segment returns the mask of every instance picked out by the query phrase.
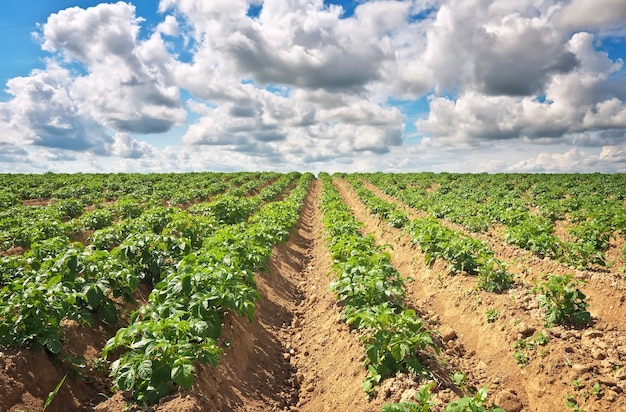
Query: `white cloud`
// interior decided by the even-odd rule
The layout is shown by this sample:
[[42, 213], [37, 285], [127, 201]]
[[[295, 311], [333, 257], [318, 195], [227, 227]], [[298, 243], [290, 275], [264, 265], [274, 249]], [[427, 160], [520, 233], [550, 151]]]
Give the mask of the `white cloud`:
[[528, 96], [540, 91], [552, 74], [572, 71], [578, 64], [573, 54], [566, 49], [563, 34], [558, 32], [549, 22], [547, 10], [542, 11], [525, 1], [503, 1], [487, 2], [479, 0], [463, 1], [453, 0], [441, 6], [434, 21], [427, 29], [426, 38], [427, 44], [422, 61], [434, 74], [436, 91], [444, 92], [457, 89], [461, 91], [476, 90], [489, 95]]
[[622, 172], [626, 171], [626, 149], [622, 146], [604, 146], [599, 154], [594, 154], [573, 148], [563, 153], [541, 153], [535, 157], [527, 160], [522, 161], [510, 167], [508, 171], [517, 172], [543, 172], [554, 173], [577, 172]]
[[[468, 171], [583, 169], [621, 170], [626, 126], [626, 79], [622, 60], [599, 50], [602, 41], [626, 35], [626, 6], [618, 0], [519, 0], [466, 0], [358, 1], [352, 17], [344, 18], [342, 8], [319, 0], [159, 0], [159, 21], [144, 22], [131, 3], [100, 4], [86, 9], [75, 7], [50, 15], [36, 36], [49, 56], [45, 68], [7, 82], [8, 101], [0, 103], [0, 159], [29, 161], [38, 150], [46, 166], [78, 164], [91, 170], [181, 170], [257, 168], [296, 169], [407, 170], [423, 168]], [[428, 97], [428, 111], [418, 115], [415, 100]], [[166, 135], [155, 144], [137, 135]], [[253, 17], [247, 15], [252, 4], [261, 11]]]
[[179, 27], [177, 19], [173, 16], [167, 15], [164, 20], [164, 21], [159, 24], [156, 29], [157, 32], [170, 36], [177, 36], [179, 33]]
[[22, 167], [29, 162], [28, 153], [24, 148], [18, 145], [0, 141], [0, 172], [4, 173], [11, 172], [15, 172], [18, 166]]
[[178, 88], [172, 84], [170, 71], [174, 62], [158, 32], [145, 41], [138, 41], [137, 36], [141, 20], [135, 17], [135, 7], [129, 4], [120, 2], [113, 4], [101, 4], [84, 10], [77, 7], [64, 10], [50, 16], [42, 28], [43, 38], [42, 49], [54, 52], [59, 52], [68, 60], [76, 60], [84, 66], [88, 74], [75, 78], [71, 92], [89, 108], [89, 112], [102, 124], [117, 131], [135, 133], [153, 133], [164, 132], [185, 121], [185, 113], [181, 106]]
[[571, 0], [564, 5], [555, 15], [555, 19], [558, 25], [569, 31], [585, 31], [589, 30], [593, 31], [610, 32], [616, 29], [623, 31], [626, 29], [623, 24], [626, 19], [626, 3], [622, 0]]
[[586, 157], [584, 152], [574, 148], [564, 153], [542, 153], [532, 159], [525, 160], [510, 167], [510, 171], [517, 172], [574, 172], [581, 169], [580, 164], [585, 161]]
[[222, 104], [214, 108], [204, 106], [197, 109], [203, 116], [190, 127], [183, 139], [187, 144], [225, 146], [235, 151], [265, 153], [281, 160], [302, 156], [300, 163], [316, 162], [334, 156], [352, 157], [357, 152], [370, 151], [384, 154], [390, 147], [401, 144], [402, 114], [395, 108], [385, 108], [362, 100], [356, 97], [344, 96], [344, 100], [332, 103], [319, 93], [314, 93], [312, 100], [323, 103], [313, 106], [306, 91], [297, 92], [295, 97], [280, 96], [245, 84], [242, 88], [249, 94], [249, 98]]
[[116, 133], [113, 138], [114, 141], [112, 146], [111, 153], [116, 156], [123, 158], [130, 158], [134, 159], [151, 156], [155, 154], [155, 149], [147, 143], [143, 141], [138, 141], [134, 139], [129, 135], [125, 133]]
[[7, 92], [14, 97], [10, 101], [0, 104], [0, 126], [3, 130], [2, 140], [21, 145], [25, 144], [56, 148], [64, 148], [76, 151], [92, 151], [99, 154], [106, 154], [106, 147], [111, 141], [104, 130], [71, 94], [71, 89], [73, 80], [69, 71], [59, 66], [52, 61], [48, 61], [46, 70], [34, 70], [30, 76], [13, 78], [7, 84]]
[[85, 9], [74, 7], [63, 10], [49, 16], [47, 21], [42, 28], [43, 41], [41, 49], [53, 52], [61, 51], [68, 60], [75, 59], [87, 64], [91, 65], [111, 59], [126, 59], [132, 54], [139, 27], [140, 20], [135, 17], [135, 9], [133, 5], [127, 3], [119, 2], [114, 4], [103, 4]]
[[[612, 62], [605, 53], [599, 52], [593, 47], [594, 35], [587, 33], [576, 33], [562, 47], [574, 56], [579, 65], [566, 72], [558, 71], [550, 74], [540, 92], [527, 96], [513, 97], [505, 94], [490, 95], [470, 82], [467, 90], [455, 97], [432, 97], [428, 116], [415, 122], [419, 132], [432, 135], [440, 145], [478, 145], [482, 142], [503, 139], [525, 138], [527, 142], [543, 142], [580, 141], [581, 136], [596, 134], [598, 130], [619, 130], [626, 127], [625, 79], [617, 75], [622, 68], [622, 62]], [[516, 78], [516, 72], [503, 71], [504, 75]], [[623, 134], [619, 135], [612, 133], [612, 140], [623, 138]], [[607, 141], [596, 139], [598, 145]], [[582, 138], [588, 143], [594, 139]], [[544, 93], [544, 99], [538, 98]]]

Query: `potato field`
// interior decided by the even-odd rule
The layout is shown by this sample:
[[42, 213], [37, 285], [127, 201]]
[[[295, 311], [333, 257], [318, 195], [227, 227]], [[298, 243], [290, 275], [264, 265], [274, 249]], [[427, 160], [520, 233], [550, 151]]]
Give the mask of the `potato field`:
[[396, 411], [626, 411], [626, 175], [591, 174], [454, 174], [450, 173], [374, 174], [241, 172], [237, 173], [0, 175], [0, 411]]

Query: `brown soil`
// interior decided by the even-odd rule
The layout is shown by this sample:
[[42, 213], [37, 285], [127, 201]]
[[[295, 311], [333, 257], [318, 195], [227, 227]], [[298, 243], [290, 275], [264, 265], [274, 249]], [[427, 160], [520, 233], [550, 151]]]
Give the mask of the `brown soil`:
[[[347, 183], [336, 180], [341, 195], [364, 226], [363, 232], [372, 234], [380, 244], [394, 245], [389, 250], [394, 265], [402, 275], [415, 280], [407, 283], [407, 304], [415, 309], [438, 334], [436, 338], [442, 350], [438, 358], [429, 353], [423, 357], [433, 375], [435, 411], [448, 402], [483, 386], [488, 388], [490, 398], [508, 411], [566, 411], [565, 398], [571, 394], [583, 410], [594, 411], [626, 410], [626, 349], [624, 315], [625, 280], [614, 273], [577, 272], [549, 260], [542, 260], [502, 242], [497, 234], [472, 235], [488, 242], [518, 276], [517, 286], [508, 293], [500, 295], [477, 291], [474, 277], [449, 275], [446, 264], [439, 261], [429, 267], [425, 265], [423, 255], [411, 242], [406, 232], [390, 227], [368, 212]], [[369, 399], [361, 389], [366, 373], [362, 365], [364, 353], [357, 335], [341, 321], [342, 308], [329, 288], [332, 260], [326, 248], [319, 206], [321, 183], [316, 180], [311, 185], [298, 225], [287, 242], [274, 248], [269, 273], [257, 274], [257, 284], [262, 298], [257, 305], [257, 316], [253, 322], [234, 316], [227, 316], [220, 345], [225, 349], [219, 367], [199, 367], [193, 389], [172, 393], [149, 411], [377, 411], [386, 402], [412, 399], [423, 381], [403, 374], [383, 382], [375, 398]], [[68, 322], [64, 325], [67, 356], [85, 358], [85, 368], [74, 375], [70, 374], [47, 411], [122, 411], [127, 405], [121, 393], [111, 394], [109, 378], [95, 369], [94, 361], [105, 342], [114, 332], [99, 324], [92, 327]], [[46, 397], [66, 374], [61, 362], [41, 353], [7, 350], [0, 357], [0, 411], [41, 410]], [[531, 293], [531, 281], [548, 273], [572, 273], [587, 281], [585, 291], [589, 296], [595, 324], [581, 331], [557, 327], [546, 329], [536, 296]], [[528, 366], [520, 367], [514, 358], [514, 344], [523, 338], [534, 339], [540, 331], [551, 339], [546, 345], [523, 349], [529, 359]], [[463, 371], [467, 381], [459, 386], [452, 383], [451, 374]], [[488, 322], [485, 312], [491, 308], [501, 312], [493, 322]], [[142, 289], [137, 304], [144, 304], [148, 291]], [[415, 218], [419, 213], [405, 208]], [[377, 191], [378, 196], [393, 200]]]
[[24, 247], [20, 246], [13, 246], [8, 249], [4, 251], [0, 251], [0, 256], [20, 255], [23, 255], [26, 249]]
[[54, 202], [49, 198], [39, 198], [37, 199], [26, 199], [22, 200], [22, 204], [25, 206], [46, 206], [51, 203]]

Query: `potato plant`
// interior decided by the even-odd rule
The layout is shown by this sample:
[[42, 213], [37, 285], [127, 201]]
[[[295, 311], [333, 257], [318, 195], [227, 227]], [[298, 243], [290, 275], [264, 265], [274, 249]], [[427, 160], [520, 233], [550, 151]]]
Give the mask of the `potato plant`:
[[587, 309], [588, 305], [585, 294], [578, 287], [582, 282], [574, 280], [572, 275], [560, 276], [550, 275], [546, 281], [540, 283], [533, 288], [533, 291], [539, 295], [540, 306], [545, 310], [545, 319], [547, 327], [557, 324], [561, 325], [582, 326], [588, 325], [591, 321], [591, 316]]

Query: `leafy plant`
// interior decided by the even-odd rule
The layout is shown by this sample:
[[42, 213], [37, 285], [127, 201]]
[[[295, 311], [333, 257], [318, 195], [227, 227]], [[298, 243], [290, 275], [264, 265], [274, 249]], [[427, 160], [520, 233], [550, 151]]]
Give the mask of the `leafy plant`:
[[569, 408], [576, 412], [586, 412], [585, 410], [580, 408], [576, 399], [570, 394], [566, 395], [566, 400], [565, 405]]
[[[398, 371], [407, 370], [414, 374], [427, 374], [418, 357], [418, 351], [429, 347], [438, 350], [420, 318], [417, 317], [414, 311], [403, 308], [403, 281], [396, 269], [392, 265], [388, 254], [382, 253], [371, 236], [364, 236], [360, 231], [361, 226], [341, 199], [328, 174], [320, 174], [323, 184], [323, 192], [321, 201], [325, 231], [334, 261], [333, 269], [338, 275], [338, 279], [331, 284], [331, 289], [337, 292], [339, 297], [345, 303], [344, 318], [349, 325], [362, 331], [361, 340], [365, 347], [366, 357], [364, 364], [368, 370], [368, 375], [362, 389], [370, 395], [374, 394], [376, 385], [383, 379]], [[385, 202], [374, 202], [379, 211], [392, 209]], [[371, 192], [362, 191], [363, 196], [371, 200]]]
[[481, 254], [479, 261], [480, 263], [478, 271], [478, 275], [477, 288], [492, 292], [501, 293], [511, 288], [514, 282], [514, 275], [508, 271], [504, 263], [500, 261], [491, 255], [487, 254]]
[[530, 360], [528, 353], [521, 349], [518, 349], [513, 353], [513, 357], [517, 364], [522, 367], [526, 366], [529, 364]]
[[[129, 326], [121, 329], [107, 343], [102, 353], [103, 359], [114, 353], [120, 356], [110, 364], [110, 374], [116, 388], [131, 392], [133, 398], [143, 405], [155, 403], [177, 386], [188, 389], [193, 383], [196, 364], [217, 364], [221, 351], [215, 341], [221, 334], [224, 314], [230, 311], [253, 320], [256, 300], [260, 297], [255, 285], [253, 272], [261, 269], [271, 254], [273, 244], [284, 239], [284, 235], [297, 221], [298, 211], [306, 193], [306, 186], [313, 175], [305, 174], [288, 197], [274, 206], [262, 207], [248, 223], [240, 223], [234, 226], [223, 226], [203, 242], [201, 248], [191, 253], [188, 239], [150, 233], [127, 238], [120, 248], [120, 256], [140, 270], [147, 269], [160, 275], [150, 295], [148, 304], [133, 312]], [[167, 220], [172, 222], [171, 214], [159, 217], [161, 209], [154, 207], [154, 213], [144, 212], [140, 218], [158, 217], [155, 221], [159, 226]]]
[[114, 219], [114, 214], [112, 210], [105, 208], [101, 209], [95, 209], [91, 211], [85, 213], [80, 216], [77, 221], [77, 227], [83, 229], [90, 229], [95, 230], [104, 228], [111, 225]]
[[418, 350], [423, 350], [428, 347], [438, 350], [427, 330], [425, 330], [422, 320], [415, 316], [414, 310], [404, 310], [397, 314], [387, 303], [352, 312], [346, 319], [347, 323], [357, 327], [365, 332], [360, 338], [365, 345], [366, 358], [365, 363], [369, 373], [362, 389], [371, 394], [375, 383], [397, 371], [408, 370], [412, 373], [418, 375], [426, 374], [426, 370], [416, 356]]
[[577, 287], [582, 283], [579, 281], [575, 281], [572, 275], [560, 276], [550, 275], [548, 280], [533, 287], [533, 292], [539, 294], [540, 305], [545, 311], [545, 318], [547, 327], [558, 324], [577, 326], [583, 326], [589, 324], [591, 320], [591, 315], [586, 309], [588, 305], [585, 294]]
[[[513, 356], [516, 361], [519, 365], [523, 367], [529, 364], [530, 360], [531, 353], [535, 352], [538, 346], [545, 346], [551, 339], [543, 333], [539, 331], [534, 337], [523, 338], [516, 341], [513, 346], [515, 350]], [[545, 351], [539, 352], [539, 356], [545, 356]]]
[[435, 386], [434, 382], [429, 384], [420, 386], [420, 387], [416, 394], [415, 399], [416, 402], [405, 402], [383, 405], [380, 412], [429, 412], [434, 403], [431, 401], [432, 395], [429, 391]]
[[488, 323], [492, 323], [499, 319], [500, 315], [501, 314], [499, 310], [495, 308], [490, 308], [484, 313], [487, 318]]
[[465, 397], [451, 403], [445, 407], [444, 412], [505, 412], [504, 409], [494, 405], [490, 406], [486, 406], [487, 396], [487, 387], [483, 387], [476, 392], [476, 394], [472, 397]]

